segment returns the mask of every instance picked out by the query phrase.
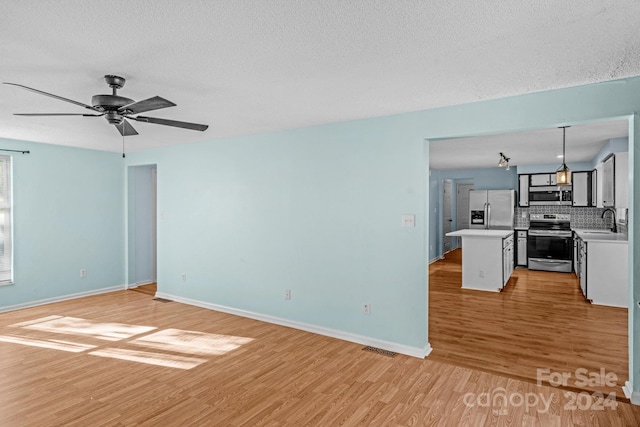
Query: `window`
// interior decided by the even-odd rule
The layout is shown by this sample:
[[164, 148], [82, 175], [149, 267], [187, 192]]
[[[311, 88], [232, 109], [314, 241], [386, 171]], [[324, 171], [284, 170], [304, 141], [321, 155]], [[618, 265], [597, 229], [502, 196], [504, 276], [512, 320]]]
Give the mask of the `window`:
[[12, 283], [12, 217], [11, 212], [12, 208], [11, 191], [11, 157], [7, 156], [0, 156], [0, 285], [3, 285]]

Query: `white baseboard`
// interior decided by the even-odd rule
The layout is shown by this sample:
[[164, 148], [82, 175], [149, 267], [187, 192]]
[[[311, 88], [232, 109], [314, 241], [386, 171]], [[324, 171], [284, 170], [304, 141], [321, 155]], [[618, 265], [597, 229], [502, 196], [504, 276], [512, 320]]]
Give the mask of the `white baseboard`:
[[127, 285], [120, 285], [111, 287], [98, 289], [89, 291], [65, 295], [34, 301], [8, 306], [0, 306], [0, 312], [6, 312], [38, 306], [58, 302], [106, 293], [121, 290], [127, 289]]
[[440, 256], [438, 257], [437, 257], [429, 261], [428, 263], [431, 264], [440, 260], [443, 260], [444, 258], [444, 256]]
[[626, 381], [624, 386], [622, 388], [625, 396], [629, 399], [632, 404], [636, 405], [640, 405], [640, 391], [633, 391], [633, 389], [629, 381]]
[[322, 335], [364, 345], [378, 348], [419, 358], [424, 358], [432, 351], [431, 347], [428, 342], [425, 348], [417, 348], [360, 335], [310, 324], [290, 320], [253, 312], [238, 309], [192, 299], [159, 292], [157, 292], [156, 297], [167, 299], [178, 302], [203, 308], [239, 316], [292, 328]]

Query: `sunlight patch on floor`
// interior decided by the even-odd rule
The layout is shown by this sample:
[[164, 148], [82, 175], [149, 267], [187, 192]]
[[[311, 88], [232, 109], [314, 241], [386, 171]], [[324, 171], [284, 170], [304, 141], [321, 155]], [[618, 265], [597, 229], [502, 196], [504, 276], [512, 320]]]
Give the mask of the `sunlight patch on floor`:
[[51, 316], [41, 319], [37, 319], [22, 327], [26, 329], [30, 329], [42, 331], [76, 335], [88, 335], [98, 339], [110, 341], [117, 341], [128, 338], [157, 329], [155, 327], [132, 325], [128, 324], [95, 322], [90, 320], [79, 318], [55, 316]]
[[[107, 322], [101, 322], [80, 318], [53, 315], [9, 325], [13, 333], [0, 335], [0, 342], [4, 342], [77, 353], [87, 352], [92, 355], [179, 369], [191, 369], [209, 360], [204, 358], [190, 356], [219, 356], [234, 350], [252, 341], [252, 338], [208, 333], [170, 328], [161, 330], [156, 327]], [[96, 340], [116, 342], [120, 342], [119, 348], [105, 347]], [[144, 347], [155, 350], [155, 352], [122, 348], [124, 346]], [[75, 336], [75, 341], [87, 341], [82, 343], [59, 338], [58, 334]], [[20, 328], [20, 334], [15, 330]]]
[[166, 329], [154, 333], [134, 340], [130, 342], [131, 344], [159, 350], [171, 351], [199, 355], [220, 355], [236, 349], [242, 345], [252, 341], [254, 339], [249, 338], [197, 332], [175, 329]]
[[0, 341], [5, 342], [25, 345], [29, 346], [59, 350], [78, 353], [95, 348], [96, 346], [65, 341], [57, 340], [46, 340], [10, 335], [0, 335]]
[[93, 351], [87, 354], [97, 356], [111, 358], [148, 364], [159, 366], [182, 369], [189, 370], [205, 362], [209, 359], [196, 358], [162, 353], [158, 353], [117, 348], [105, 348], [105, 349]]

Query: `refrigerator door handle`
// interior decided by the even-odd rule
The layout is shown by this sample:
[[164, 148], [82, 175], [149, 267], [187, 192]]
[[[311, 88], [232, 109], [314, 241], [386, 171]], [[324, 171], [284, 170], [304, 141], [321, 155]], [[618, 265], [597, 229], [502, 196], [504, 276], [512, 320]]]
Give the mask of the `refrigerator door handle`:
[[491, 205], [490, 203], [486, 203], [485, 205], [486, 217], [487, 218], [486, 221], [485, 228], [488, 229], [490, 228], [491, 216]]

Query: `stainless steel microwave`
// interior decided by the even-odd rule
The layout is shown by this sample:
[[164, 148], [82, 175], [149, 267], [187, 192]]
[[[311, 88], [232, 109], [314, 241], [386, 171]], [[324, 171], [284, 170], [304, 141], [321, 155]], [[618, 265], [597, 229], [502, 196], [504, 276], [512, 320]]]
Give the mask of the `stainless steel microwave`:
[[572, 205], [572, 191], [570, 186], [565, 187], [561, 186], [538, 186], [538, 187], [529, 187], [529, 206], [542, 205]]

